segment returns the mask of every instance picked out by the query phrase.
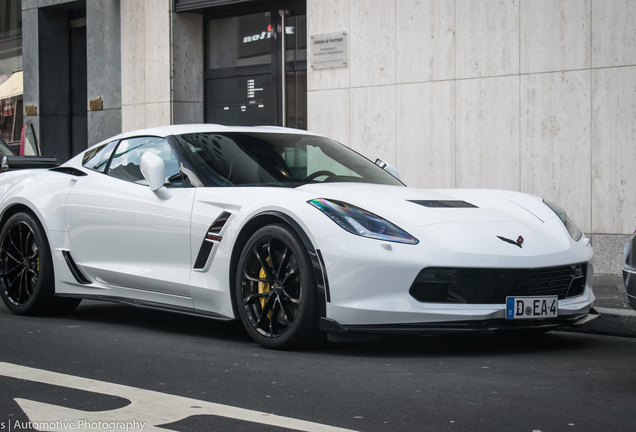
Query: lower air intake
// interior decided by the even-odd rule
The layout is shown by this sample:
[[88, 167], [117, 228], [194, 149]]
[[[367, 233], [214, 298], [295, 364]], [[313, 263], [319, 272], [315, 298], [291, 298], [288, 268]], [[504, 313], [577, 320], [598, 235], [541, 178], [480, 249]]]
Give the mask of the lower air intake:
[[409, 291], [410, 295], [420, 302], [482, 304], [505, 304], [507, 296], [551, 296], [556, 295], [560, 299], [570, 298], [582, 295], [584, 291], [587, 269], [586, 264], [578, 264], [564, 266], [534, 269], [492, 269], [470, 268], [425, 268], [418, 274]]

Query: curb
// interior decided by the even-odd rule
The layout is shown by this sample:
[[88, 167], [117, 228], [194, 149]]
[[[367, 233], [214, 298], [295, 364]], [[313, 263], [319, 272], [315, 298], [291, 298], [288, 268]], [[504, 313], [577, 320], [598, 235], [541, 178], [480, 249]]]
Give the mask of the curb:
[[636, 338], [636, 311], [629, 309], [613, 309], [609, 308], [595, 307], [595, 310], [600, 314], [600, 318], [594, 323], [585, 327], [577, 329], [571, 329], [565, 330], [580, 333], [585, 333]]

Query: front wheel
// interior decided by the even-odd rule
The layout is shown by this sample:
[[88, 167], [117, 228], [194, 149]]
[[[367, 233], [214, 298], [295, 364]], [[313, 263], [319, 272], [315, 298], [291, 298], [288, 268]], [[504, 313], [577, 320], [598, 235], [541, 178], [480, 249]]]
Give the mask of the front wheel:
[[32, 315], [52, 313], [67, 313], [75, 309], [81, 300], [68, 298], [56, 298], [53, 266], [50, 248], [44, 230], [38, 220], [29, 213], [18, 213], [10, 217], [0, 233], [0, 295], [6, 306], [14, 313], [20, 315]]
[[260, 344], [268, 348], [277, 349], [304, 348], [313, 345], [319, 341], [318, 321], [319, 317], [317, 288], [309, 255], [302, 242], [292, 230], [285, 225], [276, 224], [263, 227], [253, 234], [244, 247], [238, 263], [235, 292], [240, 318], [251, 337]]

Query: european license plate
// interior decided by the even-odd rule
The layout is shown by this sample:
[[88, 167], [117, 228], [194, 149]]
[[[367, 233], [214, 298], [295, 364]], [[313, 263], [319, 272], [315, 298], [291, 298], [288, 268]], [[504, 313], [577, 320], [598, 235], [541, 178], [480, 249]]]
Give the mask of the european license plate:
[[506, 319], [535, 319], [557, 317], [558, 315], [558, 296], [549, 296], [547, 297], [506, 297]]

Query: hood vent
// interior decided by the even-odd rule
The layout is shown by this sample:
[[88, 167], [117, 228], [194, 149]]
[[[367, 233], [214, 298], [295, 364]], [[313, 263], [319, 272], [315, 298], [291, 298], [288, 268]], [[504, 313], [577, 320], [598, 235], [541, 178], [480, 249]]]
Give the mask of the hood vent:
[[410, 202], [427, 207], [432, 208], [476, 208], [478, 207], [465, 201], [455, 200], [408, 200]]

